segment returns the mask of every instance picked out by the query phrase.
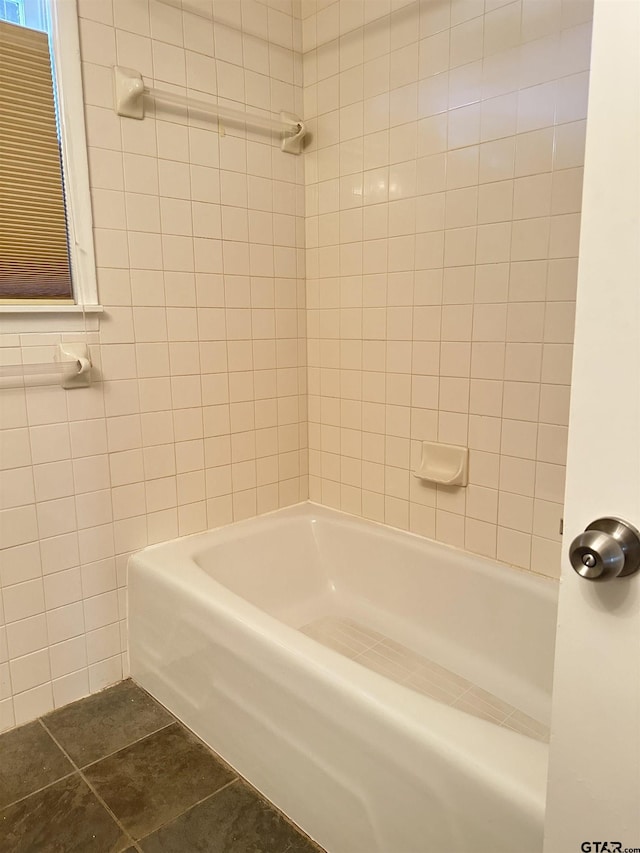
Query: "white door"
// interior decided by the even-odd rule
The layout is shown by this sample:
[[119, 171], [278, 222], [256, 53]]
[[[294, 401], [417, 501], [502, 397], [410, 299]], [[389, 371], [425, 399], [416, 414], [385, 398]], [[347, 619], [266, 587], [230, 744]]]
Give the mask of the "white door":
[[559, 608], [545, 842], [544, 853], [596, 853], [640, 847], [640, 575], [598, 583], [583, 580], [572, 570], [567, 556], [569, 544], [594, 518], [615, 515], [640, 526], [640, 0], [596, 0], [595, 5], [574, 363], [570, 425], [562, 575]]

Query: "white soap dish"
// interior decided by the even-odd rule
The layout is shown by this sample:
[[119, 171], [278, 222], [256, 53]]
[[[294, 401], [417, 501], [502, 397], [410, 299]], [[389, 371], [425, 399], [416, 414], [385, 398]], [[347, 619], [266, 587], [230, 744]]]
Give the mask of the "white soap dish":
[[447, 486], [466, 486], [468, 482], [468, 448], [464, 447], [433, 442], [423, 442], [422, 447], [421, 461], [418, 470], [414, 472], [414, 476], [419, 479]]

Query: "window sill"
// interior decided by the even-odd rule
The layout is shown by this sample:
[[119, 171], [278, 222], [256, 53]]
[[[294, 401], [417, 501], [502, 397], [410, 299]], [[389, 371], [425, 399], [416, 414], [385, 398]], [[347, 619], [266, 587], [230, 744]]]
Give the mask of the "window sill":
[[35, 305], [15, 304], [0, 304], [0, 331], [8, 333], [67, 332], [97, 331], [99, 327], [99, 316], [105, 309], [100, 305], [57, 305], [52, 303]]

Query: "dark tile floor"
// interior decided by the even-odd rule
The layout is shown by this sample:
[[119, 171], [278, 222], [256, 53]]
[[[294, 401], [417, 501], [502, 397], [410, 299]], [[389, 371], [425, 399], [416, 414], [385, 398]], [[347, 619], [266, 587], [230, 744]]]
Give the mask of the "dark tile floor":
[[0, 852], [5, 853], [166, 853], [323, 853], [159, 704], [129, 680], [0, 736]]

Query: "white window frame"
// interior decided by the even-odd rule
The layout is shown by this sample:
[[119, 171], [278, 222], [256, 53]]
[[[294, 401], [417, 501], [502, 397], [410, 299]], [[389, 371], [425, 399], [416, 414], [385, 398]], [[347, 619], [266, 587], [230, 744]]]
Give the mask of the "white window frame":
[[84, 108], [77, 4], [75, 0], [47, 0], [51, 19], [51, 38], [61, 130], [61, 140], [69, 247], [71, 259], [74, 304], [55, 302], [0, 302], [0, 326], [2, 331], [17, 332], [97, 330], [98, 318], [103, 309], [98, 300], [97, 282]]

